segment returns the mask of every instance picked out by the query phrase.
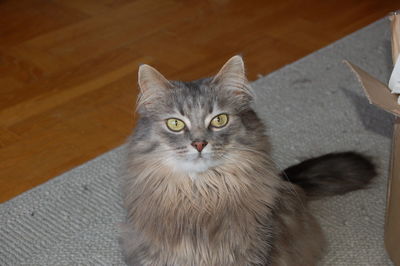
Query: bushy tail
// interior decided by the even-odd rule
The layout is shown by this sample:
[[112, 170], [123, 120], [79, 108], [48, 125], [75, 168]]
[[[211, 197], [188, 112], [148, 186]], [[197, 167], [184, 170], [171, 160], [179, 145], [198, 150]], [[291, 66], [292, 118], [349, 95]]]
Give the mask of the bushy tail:
[[298, 164], [285, 169], [282, 174], [285, 179], [302, 187], [310, 198], [318, 198], [335, 195], [343, 194], [348, 192], [366, 187], [376, 175], [375, 166], [368, 158], [360, 154], [353, 152], [343, 152], [341, 153], [332, 153], [304, 161]]

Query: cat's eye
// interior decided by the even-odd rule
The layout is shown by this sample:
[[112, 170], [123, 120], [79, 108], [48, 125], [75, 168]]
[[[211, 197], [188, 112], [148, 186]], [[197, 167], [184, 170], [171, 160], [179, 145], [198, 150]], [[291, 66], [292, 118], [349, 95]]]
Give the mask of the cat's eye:
[[211, 126], [217, 128], [221, 128], [225, 126], [228, 122], [229, 119], [227, 114], [219, 114], [212, 119], [210, 123]]
[[169, 118], [171, 119], [167, 119], [166, 122], [167, 127], [172, 131], [177, 132], [181, 131], [185, 128], [185, 124], [182, 120], [175, 118]]

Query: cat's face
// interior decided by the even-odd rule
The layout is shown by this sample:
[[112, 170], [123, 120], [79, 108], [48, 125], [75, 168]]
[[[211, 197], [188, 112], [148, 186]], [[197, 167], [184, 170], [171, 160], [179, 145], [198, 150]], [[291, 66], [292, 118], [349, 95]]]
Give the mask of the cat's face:
[[234, 149], [244, 149], [248, 148], [249, 131], [253, 125], [245, 119], [255, 119], [248, 114], [253, 113], [249, 105], [251, 101], [251, 93], [245, 79], [242, 59], [237, 56], [229, 60], [215, 77], [191, 82], [178, 82], [168, 81], [154, 69], [148, 66], [142, 66], [139, 72], [139, 83], [142, 95], [138, 102], [139, 111], [150, 126], [149, 138], [158, 145], [152, 151], [163, 157], [165, 164], [179, 171], [190, 173], [197, 173], [205, 171], [231, 159], [230, 154]]

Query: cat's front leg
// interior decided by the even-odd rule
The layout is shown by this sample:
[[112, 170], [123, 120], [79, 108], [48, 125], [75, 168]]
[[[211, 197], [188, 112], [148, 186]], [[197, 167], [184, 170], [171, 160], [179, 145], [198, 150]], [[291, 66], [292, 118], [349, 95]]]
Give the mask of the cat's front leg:
[[149, 257], [150, 249], [148, 245], [140, 234], [136, 232], [131, 224], [121, 224], [120, 227], [121, 234], [119, 240], [123, 255], [125, 263], [130, 266], [159, 266], [154, 262], [149, 261]]

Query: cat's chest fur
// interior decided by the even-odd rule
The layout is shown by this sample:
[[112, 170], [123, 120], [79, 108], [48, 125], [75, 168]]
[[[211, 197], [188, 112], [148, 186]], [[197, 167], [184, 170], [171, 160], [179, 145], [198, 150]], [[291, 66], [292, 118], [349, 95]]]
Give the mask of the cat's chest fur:
[[[241, 164], [221, 166], [209, 171], [199, 174], [193, 179], [188, 175], [174, 173], [162, 167], [155, 171], [140, 171], [132, 172], [132, 181], [127, 189], [129, 193], [126, 203], [128, 211], [129, 223], [132, 224], [141, 242], [141, 247], [146, 250], [147, 259], [153, 263], [155, 259], [159, 263], [153, 265], [193, 265], [222, 265], [248, 265], [250, 260], [254, 266], [257, 261], [264, 260], [269, 248], [268, 241], [272, 236], [270, 230], [271, 222], [267, 221], [276, 196], [279, 181], [273, 176], [267, 177], [272, 174], [271, 170], [259, 166], [264, 165], [259, 162], [258, 166]], [[263, 249], [262, 257], [256, 250]]]

